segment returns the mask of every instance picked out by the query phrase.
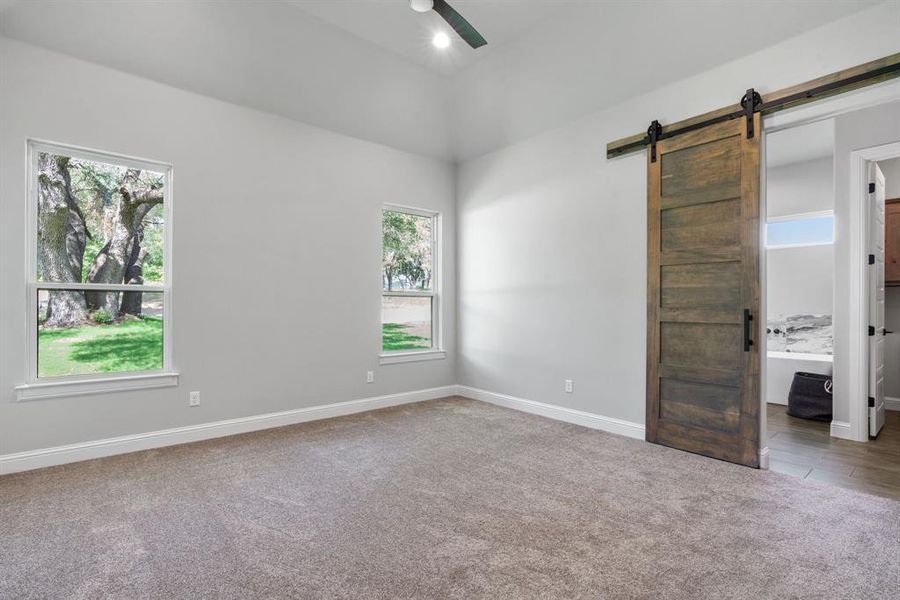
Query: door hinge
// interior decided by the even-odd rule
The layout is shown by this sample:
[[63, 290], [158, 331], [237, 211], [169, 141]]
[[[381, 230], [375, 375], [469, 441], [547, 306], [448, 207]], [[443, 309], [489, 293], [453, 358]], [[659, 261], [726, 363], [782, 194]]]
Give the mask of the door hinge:
[[870, 265], [874, 265], [875, 263], [875, 255], [873, 254], [869, 254], [868, 257], [868, 264]]
[[876, 189], [875, 183], [869, 183], [868, 186], [868, 193], [875, 193], [875, 189]]
[[875, 405], [875, 399], [872, 397], [868, 397], [868, 406], [870, 407], [874, 407]]
[[875, 334], [875, 327], [873, 326], [869, 326], [868, 329], [868, 335], [870, 336], [874, 336]]

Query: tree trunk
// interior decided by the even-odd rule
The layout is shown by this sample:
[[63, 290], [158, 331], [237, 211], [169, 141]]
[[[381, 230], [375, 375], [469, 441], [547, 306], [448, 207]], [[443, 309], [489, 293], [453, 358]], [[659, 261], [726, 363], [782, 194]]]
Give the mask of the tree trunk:
[[[89, 283], [123, 284], [124, 276], [130, 245], [132, 239], [133, 207], [124, 197], [120, 203], [112, 225], [112, 237], [98, 254], [90, 268], [88, 275]], [[92, 311], [103, 310], [113, 317], [118, 316], [120, 311], [119, 301], [120, 297], [120, 292], [86, 292], [88, 306]]]
[[[163, 190], [152, 188], [138, 188], [140, 171], [136, 170], [128, 170], [120, 189], [121, 199], [112, 220], [110, 240], [98, 254], [91, 266], [88, 276], [88, 282], [95, 283], [120, 284], [125, 283], [143, 283], [142, 274], [139, 282], [134, 280], [134, 269], [140, 257], [140, 264], [137, 268], [142, 269], [143, 256], [140, 244], [143, 238], [143, 220], [152, 208], [163, 201]], [[124, 314], [139, 314], [140, 294], [131, 292], [124, 294], [116, 292], [90, 292], [86, 294], [88, 307], [92, 310], [104, 310], [114, 318]], [[122, 296], [129, 296], [127, 309], [121, 305]], [[138, 313], [133, 313], [136, 301]]]
[[[60, 283], [80, 283], [87, 231], [71, 190], [68, 169], [69, 158], [40, 153], [39, 158], [38, 195], [38, 276], [41, 281]], [[84, 321], [88, 317], [84, 296], [79, 292], [50, 291], [45, 324], [54, 327], [69, 327]]]
[[[143, 274], [143, 263], [148, 250], [141, 246], [144, 237], [142, 221], [136, 228], [128, 261], [125, 271], [125, 284], [139, 285], [144, 283]], [[143, 296], [141, 292], [124, 292], [120, 310], [121, 315], [131, 315], [140, 316], [142, 311]]]

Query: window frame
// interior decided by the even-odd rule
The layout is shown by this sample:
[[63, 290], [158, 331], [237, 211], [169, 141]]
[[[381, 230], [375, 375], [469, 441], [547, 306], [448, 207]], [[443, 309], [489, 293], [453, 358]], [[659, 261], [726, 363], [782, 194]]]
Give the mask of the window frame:
[[[41, 399], [174, 386], [178, 384], [178, 374], [174, 367], [174, 342], [172, 276], [173, 268], [173, 164], [65, 144], [33, 139], [27, 139], [27, 186], [25, 281], [26, 305], [25, 323], [27, 372], [24, 385], [15, 387], [17, 400]], [[37, 181], [38, 157], [40, 153], [48, 153], [102, 163], [163, 173], [165, 178], [163, 208], [165, 223], [163, 235], [163, 284], [105, 284], [42, 282], [37, 279], [37, 234], [38, 222]], [[92, 290], [115, 291], [137, 291], [163, 294], [163, 364], [161, 370], [133, 371], [49, 377], [38, 377], [38, 294], [39, 290], [59, 290], [82, 291]]]
[[379, 361], [381, 365], [444, 359], [447, 353], [443, 350], [441, 312], [442, 270], [441, 256], [442, 226], [442, 214], [437, 211], [389, 203], [382, 205], [380, 213], [381, 241], [381, 257], [384, 251], [383, 241], [384, 237], [383, 218], [385, 212], [394, 212], [432, 219], [432, 281], [431, 290], [423, 291], [412, 290], [388, 291], [384, 289], [383, 277], [379, 276], [381, 291], [380, 302], [386, 297], [424, 297], [431, 298], [431, 347], [427, 349], [384, 351], [383, 346], [383, 323], [379, 322]]
[[[791, 214], [767, 218], [765, 223], [766, 239], [765, 250], [773, 250], [821, 246], [834, 245], [836, 232], [835, 210], [831, 209]], [[832, 237], [831, 241], [823, 242], [807, 242], [791, 244], [785, 244], [769, 245], [768, 240], [768, 224], [811, 219], [820, 217], [832, 217]]]

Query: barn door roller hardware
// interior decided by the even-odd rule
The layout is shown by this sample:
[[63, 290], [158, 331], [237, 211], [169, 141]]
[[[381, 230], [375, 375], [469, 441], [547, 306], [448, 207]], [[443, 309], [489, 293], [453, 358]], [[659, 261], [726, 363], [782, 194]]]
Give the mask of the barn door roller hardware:
[[650, 146], [651, 162], [656, 162], [657, 156], [657, 151], [656, 146], [662, 132], [662, 127], [658, 120], [653, 120], [648, 130], [648, 137]]
[[746, 118], [746, 136], [749, 140], [754, 137], [754, 114], [762, 104], [762, 96], [751, 87], [742, 98], [740, 103], [743, 108], [744, 115]]
[[[706, 127], [721, 122], [743, 117], [749, 118], [747, 135], [752, 138], [756, 133], [752, 118], [753, 113], [769, 114], [782, 109], [793, 107], [852, 90], [900, 77], [900, 53], [893, 55], [825, 76], [811, 81], [762, 96], [751, 88], [743, 97], [740, 103], [664, 126], [655, 127], [659, 121], [654, 121], [646, 134], [639, 134], [611, 142], [607, 146], [607, 158], [613, 158], [650, 146], [651, 160], [655, 161], [654, 153], [656, 142]], [[746, 99], [753, 98], [752, 106]]]
[[[657, 141], [667, 139], [717, 123], [743, 116], [747, 118], [747, 138], [754, 138], [754, 113], [759, 111], [762, 101], [760, 94], [750, 87], [740, 101], [741, 110], [737, 111], [695, 123], [676, 130], [671, 130], [664, 133], [663, 129], [658, 120], [653, 121], [648, 129], [646, 139], [636, 143], [636, 147], [646, 145], [650, 145], [650, 162], [657, 162]], [[747, 100], [752, 97], [752, 102]]]

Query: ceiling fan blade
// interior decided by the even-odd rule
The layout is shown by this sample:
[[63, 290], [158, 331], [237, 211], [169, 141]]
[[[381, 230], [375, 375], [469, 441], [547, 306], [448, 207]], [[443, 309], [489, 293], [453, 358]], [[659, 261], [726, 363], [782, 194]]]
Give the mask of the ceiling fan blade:
[[487, 44], [487, 42], [481, 34], [464, 18], [444, 0], [434, 0], [433, 8], [460, 36], [465, 41], [474, 49], [476, 49]]

